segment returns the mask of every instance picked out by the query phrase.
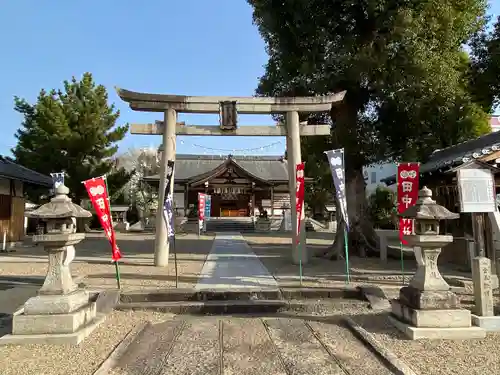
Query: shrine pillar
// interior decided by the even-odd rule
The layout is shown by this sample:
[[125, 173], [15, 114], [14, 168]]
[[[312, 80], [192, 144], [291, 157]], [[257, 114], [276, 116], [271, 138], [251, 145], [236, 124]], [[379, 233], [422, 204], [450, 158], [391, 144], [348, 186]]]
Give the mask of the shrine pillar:
[[[301, 163], [300, 127], [299, 120], [299, 115], [297, 111], [290, 111], [286, 113], [286, 123], [287, 133], [286, 137], [287, 149], [287, 159], [289, 178], [290, 203], [292, 224], [292, 262], [295, 264], [299, 264], [301, 259], [303, 265], [308, 263], [309, 257], [307, 252], [305, 226], [305, 223], [301, 223], [300, 233], [297, 233], [297, 226], [298, 216], [296, 210], [296, 165]], [[300, 237], [300, 244], [297, 243]], [[304, 204], [302, 209], [304, 211]]]
[[[163, 214], [163, 205], [165, 196], [167, 161], [171, 160], [175, 161], [176, 145], [176, 129], [177, 115], [174, 109], [169, 108], [164, 113], [164, 129], [162, 139], [160, 169], [160, 177], [158, 197], [158, 205], [156, 217], [156, 225], [154, 265], [163, 267], [167, 266], [169, 261], [169, 244], [167, 234], [167, 228]], [[174, 184], [174, 180], [175, 174], [173, 173], [171, 178], [170, 193], [173, 194]]]

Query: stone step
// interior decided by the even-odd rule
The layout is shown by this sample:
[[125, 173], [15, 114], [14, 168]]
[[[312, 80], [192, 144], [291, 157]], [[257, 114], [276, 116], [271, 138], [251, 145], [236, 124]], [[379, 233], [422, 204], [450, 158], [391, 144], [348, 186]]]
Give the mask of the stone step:
[[119, 300], [123, 303], [140, 302], [162, 302], [185, 301], [207, 301], [242, 300], [273, 299], [278, 300], [283, 299], [287, 300], [292, 299], [329, 298], [362, 299], [360, 288], [347, 286], [336, 288], [282, 288], [276, 289], [234, 288], [230, 290], [211, 289], [201, 290], [180, 288], [150, 291], [141, 290], [122, 293]]
[[206, 227], [206, 231], [209, 232], [238, 232], [242, 233], [242, 232], [246, 233], [255, 231], [255, 227], [252, 225], [253, 226], [233, 225], [207, 225]]
[[251, 375], [304, 375], [315, 374], [388, 375], [392, 374], [372, 351], [366, 347], [336, 318], [329, 319], [327, 323], [288, 318], [216, 318], [212, 317], [189, 319], [175, 317], [162, 323], [153, 325], [149, 324], [129, 343], [127, 348], [117, 347], [118, 357], [113, 363], [113, 374], [136, 374], [179, 375], [183, 374], [204, 375], [226, 374]]
[[137, 311], [144, 310], [182, 314], [205, 315], [252, 314], [271, 314], [292, 312], [311, 313], [321, 313], [333, 311], [339, 307], [350, 306], [367, 306], [366, 302], [356, 300], [334, 299], [326, 300], [238, 300], [216, 301], [196, 301], [186, 302], [182, 301], [166, 302], [141, 302], [121, 303], [116, 306], [116, 310], [132, 310]]
[[254, 301], [236, 300], [230, 300], [226, 301], [198, 301], [186, 302], [182, 301], [168, 302], [150, 302], [128, 303], [121, 303], [116, 306], [116, 310], [148, 310], [178, 314], [203, 314], [212, 315], [252, 313], [275, 313], [288, 307], [287, 302], [282, 300], [258, 300]]
[[150, 292], [146, 291], [127, 292], [121, 294], [120, 301], [125, 303], [136, 302], [164, 302], [185, 301], [236, 300], [267, 299], [281, 299], [281, 291], [278, 289], [260, 290], [244, 289], [239, 290], [235, 289], [229, 291], [219, 290], [198, 290], [190, 288], [187, 289], [177, 288], [175, 289], [168, 289]]

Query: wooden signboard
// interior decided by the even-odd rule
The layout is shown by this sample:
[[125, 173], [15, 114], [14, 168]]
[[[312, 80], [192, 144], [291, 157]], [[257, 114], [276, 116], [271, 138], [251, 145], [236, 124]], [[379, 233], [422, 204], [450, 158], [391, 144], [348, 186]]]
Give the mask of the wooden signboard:
[[458, 185], [460, 197], [460, 208], [461, 212], [475, 213], [494, 212], [496, 211], [496, 200], [494, 184], [494, 179], [492, 171], [488, 169], [471, 167], [457, 170]]

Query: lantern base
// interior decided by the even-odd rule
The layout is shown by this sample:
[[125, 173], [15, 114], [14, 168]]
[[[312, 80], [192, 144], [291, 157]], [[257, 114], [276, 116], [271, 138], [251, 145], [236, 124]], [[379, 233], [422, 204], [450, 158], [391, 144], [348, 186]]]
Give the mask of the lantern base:
[[12, 335], [24, 335], [29, 334], [33, 335], [38, 334], [68, 334], [75, 333], [83, 327], [88, 325], [95, 319], [97, 314], [95, 301], [71, 313], [67, 314], [36, 315], [20, 314], [13, 317]]
[[423, 339], [467, 339], [484, 338], [486, 335], [486, 331], [479, 327], [473, 327], [471, 323], [471, 311], [464, 309], [443, 309], [423, 310], [415, 309], [405, 305], [399, 300], [391, 300], [392, 314], [389, 319], [393, 326], [394, 326], [412, 340]]
[[68, 314], [73, 312], [88, 304], [90, 300], [90, 296], [88, 292], [82, 290], [78, 290], [69, 294], [59, 295], [40, 295], [30, 298], [24, 305], [24, 313], [28, 315], [64, 314]]
[[389, 316], [388, 319], [393, 326], [400, 331], [407, 337], [412, 340], [427, 339], [449, 339], [453, 340], [476, 339], [484, 339], [486, 336], [486, 331], [480, 327], [450, 328], [427, 328], [415, 327], [403, 322], [392, 316]]
[[[25, 307], [14, 314], [12, 322], [12, 334], [7, 335], [0, 337], [0, 345], [14, 344], [19, 345], [34, 344], [77, 345], [93, 332], [105, 319], [106, 315], [97, 312], [97, 301], [93, 298], [89, 299], [89, 293], [81, 291], [68, 296], [57, 296], [62, 303], [58, 305], [55, 300], [56, 296], [41, 296], [35, 297], [29, 300], [38, 299], [34, 304], [27, 304]], [[31, 307], [36, 306], [36, 313], [27, 313], [26, 306]], [[79, 304], [85, 301], [83, 305]]]
[[466, 328], [471, 327], [471, 313], [469, 310], [463, 309], [421, 310], [412, 308], [403, 304], [398, 300], [390, 300], [391, 305], [392, 315], [398, 319], [398, 320], [416, 327], [423, 328]]
[[455, 293], [449, 290], [441, 291], [423, 291], [413, 287], [409, 286], [400, 289], [399, 299], [401, 303], [413, 309], [431, 310], [455, 309], [459, 308], [459, 300]]
[[30, 345], [34, 344], [51, 345], [77, 345], [80, 343], [94, 331], [106, 318], [106, 314], [98, 314], [95, 319], [75, 332], [69, 333], [59, 333], [37, 334], [21, 334], [23, 335], [8, 334], [0, 337], [0, 345]]

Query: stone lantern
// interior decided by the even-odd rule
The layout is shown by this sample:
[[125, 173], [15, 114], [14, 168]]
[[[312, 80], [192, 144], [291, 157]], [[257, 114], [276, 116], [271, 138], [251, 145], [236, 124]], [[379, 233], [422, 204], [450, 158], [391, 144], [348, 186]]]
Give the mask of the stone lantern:
[[60, 185], [55, 190], [55, 196], [50, 202], [27, 214], [28, 217], [36, 218], [46, 222], [47, 233], [33, 236], [33, 242], [42, 245], [48, 254], [48, 270], [42, 287], [38, 290], [38, 295], [27, 300], [19, 314], [13, 316], [12, 334], [4, 336], [0, 339], [0, 344], [28, 344], [37, 343], [60, 344], [77, 344], [87, 336], [103, 319], [97, 318], [96, 304], [91, 298], [88, 292], [79, 288], [73, 281], [69, 267], [75, 255], [74, 246], [85, 238], [85, 233], [77, 233], [73, 218], [85, 218], [93, 216], [90, 212], [73, 203], [68, 196], [69, 190], [66, 186]]
[[413, 247], [417, 263], [417, 270], [409, 285], [401, 288], [399, 298], [391, 301], [392, 313], [390, 320], [396, 327], [412, 339], [428, 338], [453, 339], [480, 338], [485, 337], [485, 331], [479, 328], [471, 326], [471, 314], [469, 310], [460, 309], [458, 298], [439, 272], [437, 261], [442, 247], [453, 242], [453, 235], [439, 235], [439, 225], [441, 220], [450, 220], [459, 218], [459, 214], [453, 213], [433, 200], [431, 190], [425, 187], [419, 191], [419, 197], [415, 205], [400, 214], [404, 219], [415, 219], [415, 234], [405, 236], [405, 240]]

